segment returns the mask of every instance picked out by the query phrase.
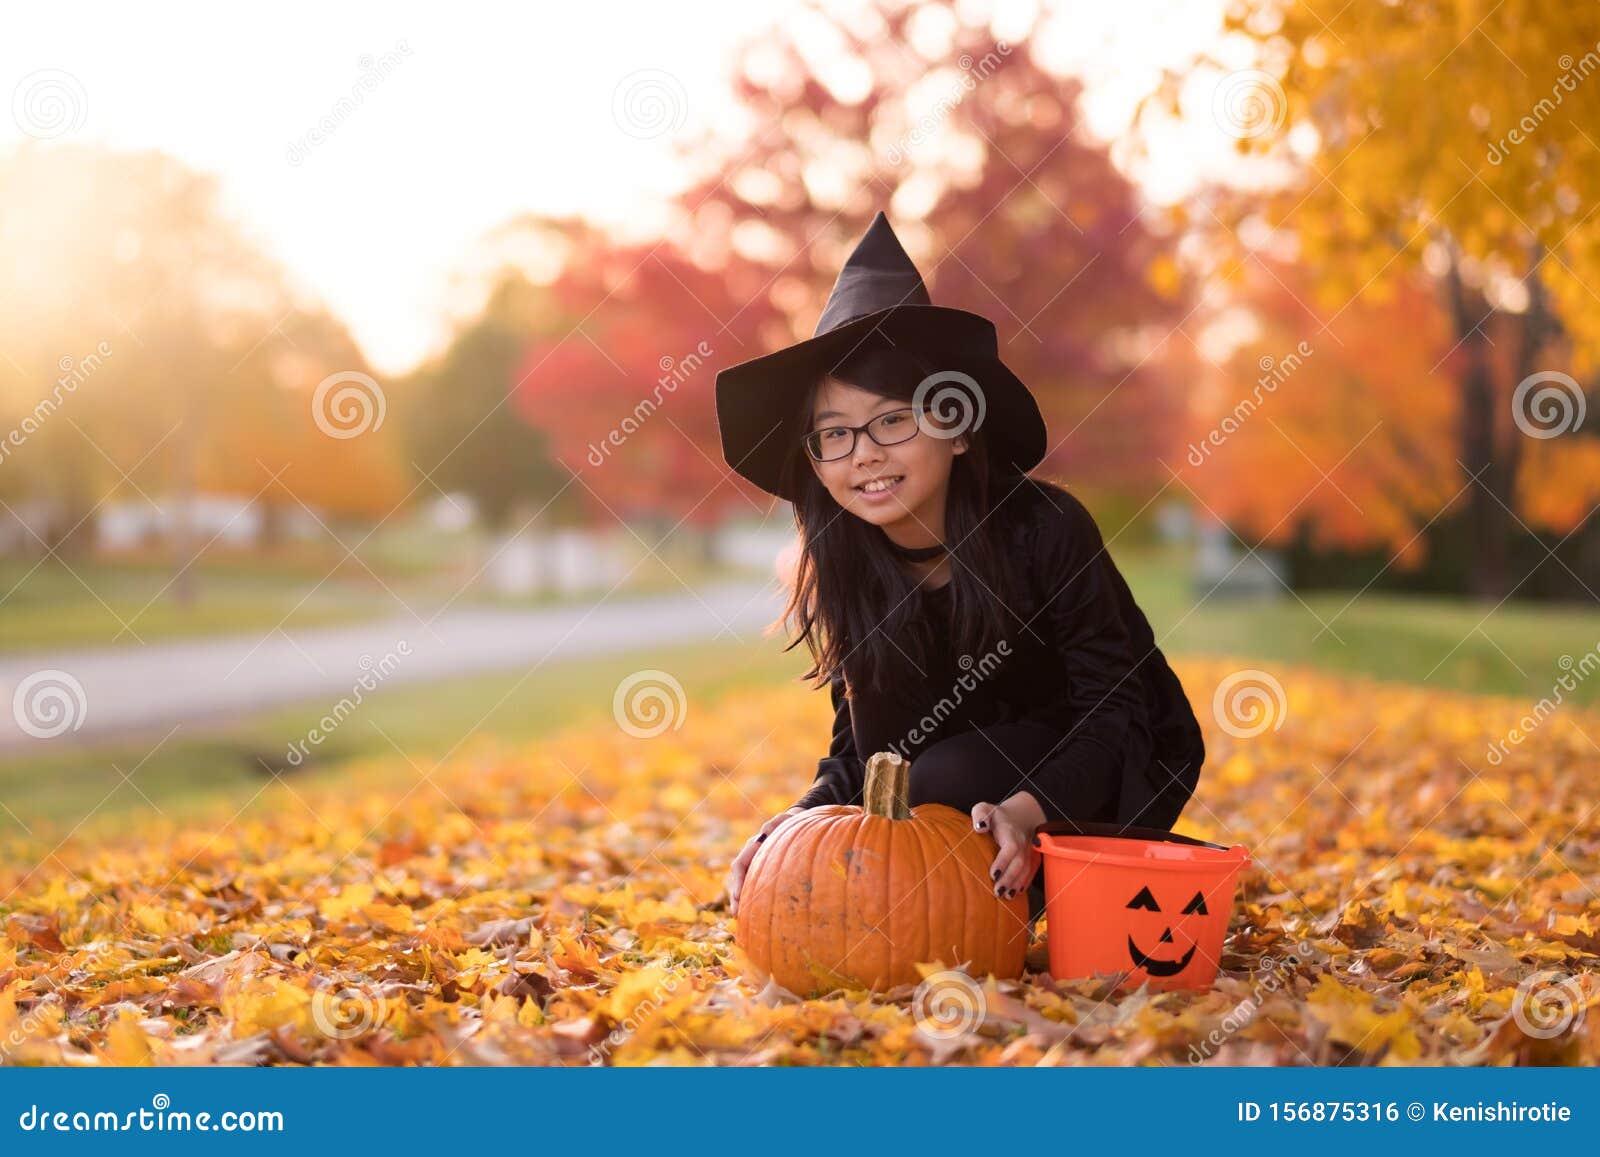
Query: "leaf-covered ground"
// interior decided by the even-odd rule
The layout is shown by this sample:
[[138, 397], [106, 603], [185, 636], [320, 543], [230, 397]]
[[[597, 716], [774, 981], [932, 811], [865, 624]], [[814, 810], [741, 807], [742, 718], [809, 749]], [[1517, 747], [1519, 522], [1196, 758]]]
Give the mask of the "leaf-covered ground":
[[724, 866], [761, 816], [788, 805], [809, 780], [830, 722], [825, 695], [796, 687], [741, 696], [690, 713], [681, 729], [643, 740], [610, 726], [511, 751], [481, 743], [443, 767], [419, 766], [409, 795], [364, 788], [358, 767], [336, 793], [285, 787], [271, 816], [185, 830], [154, 822], [114, 839], [81, 840], [0, 870], [0, 1060], [25, 1064], [1129, 1064], [1595, 1063], [1600, 1060], [1600, 904], [1596, 716], [1559, 713], [1511, 745], [1505, 734], [1532, 705], [1278, 669], [1285, 696], [1277, 727], [1245, 739], [1216, 724], [1212, 692], [1244, 662], [1179, 662], [1210, 749], [1199, 795], [1177, 827], [1202, 838], [1249, 844], [1257, 861], [1243, 878], [1220, 976], [1210, 992], [1108, 992], [1100, 981], [1052, 982], [1037, 944], [1024, 981], [983, 984], [976, 1014], [951, 1025], [906, 989], [876, 997], [844, 991], [804, 1002], [742, 979], [722, 887]]

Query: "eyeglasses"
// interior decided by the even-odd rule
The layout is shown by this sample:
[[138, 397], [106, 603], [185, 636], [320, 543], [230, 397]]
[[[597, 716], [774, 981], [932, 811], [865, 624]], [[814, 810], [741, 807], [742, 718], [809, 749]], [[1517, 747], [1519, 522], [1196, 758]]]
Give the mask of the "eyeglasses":
[[917, 435], [919, 428], [914, 408], [908, 407], [889, 411], [860, 426], [830, 426], [811, 431], [801, 441], [811, 459], [820, 462], [834, 461], [853, 454], [859, 434], [865, 431], [875, 444], [886, 446], [902, 443]]

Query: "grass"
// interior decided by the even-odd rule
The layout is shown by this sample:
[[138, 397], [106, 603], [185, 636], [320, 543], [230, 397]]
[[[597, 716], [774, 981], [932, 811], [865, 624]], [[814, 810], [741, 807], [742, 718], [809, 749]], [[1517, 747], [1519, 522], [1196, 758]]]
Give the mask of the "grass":
[[[613, 723], [612, 697], [621, 679], [645, 667], [666, 670], [683, 685], [688, 712], [704, 709], [732, 689], [796, 679], [805, 670], [803, 647], [784, 655], [777, 645], [722, 643], [643, 649], [624, 655], [564, 662], [526, 674], [504, 672], [426, 685], [385, 689], [372, 694], [320, 744], [305, 743], [308, 733], [334, 705], [329, 699], [277, 710], [248, 721], [206, 731], [188, 724], [163, 740], [162, 734], [0, 764], [0, 835], [25, 835], [51, 845], [78, 824], [113, 823], [130, 810], [155, 808], [175, 819], [260, 807], [297, 806], [269, 786], [277, 770], [289, 788], [338, 780], [354, 762], [409, 788], [444, 755], [478, 735], [513, 743], [535, 739], [568, 726]], [[311, 754], [298, 766], [290, 765], [287, 752], [296, 740]]]
[[182, 606], [176, 601], [173, 567], [148, 561], [101, 562], [73, 561], [70, 566], [49, 558], [36, 566], [32, 560], [0, 560], [0, 652], [15, 652], [95, 645], [124, 645], [237, 631], [267, 631], [281, 622], [287, 627], [305, 627], [377, 617], [386, 609], [372, 595], [383, 591], [374, 581], [365, 583], [343, 574], [314, 589], [319, 579], [289, 570], [242, 573], [232, 567], [198, 564], [191, 571], [199, 595], [191, 605]]
[[[436, 759], [469, 735], [491, 735], [512, 742], [537, 738], [565, 725], [610, 720], [611, 695], [624, 675], [649, 666], [668, 670], [683, 684], [691, 708], [734, 688], [793, 679], [805, 669], [803, 648], [783, 655], [776, 640], [682, 646], [549, 666], [523, 678], [513, 671], [375, 693], [298, 768], [287, 764], [288, 744], [305, 736], [333, 703], [323, 700], [204, 731], [191, 724], [163, 740], [159, 733], [94, 749], [73, 748], [0, 766], [0, 832], [19, 832], [19, 819], [37, 835], [70, 829], [92, 811], [99, 821], [139, 807], [179, 814], [221, 806], [236, 808], [260, 793], [256, 806], [285, 802], [279, 792], [261, 791], [274, 769], [290, 784], [338, 779], [355, 761], [370, 762], [409, 786]], [[1269, 601], [1235, 601], [1190, 590], [1187, 566], [1174, 554], [1118, 551], [1120, 565], [1167, 654], [1221, 654], [1266, 666], [1297, 664], [1400, 682], [1525, 698], [1529, 704], [1553, 694], [1563, 654], [1577, 660], [1600, 641], [1600, 610], [1508, 604], [1497, 609], [1442, 599], [1366, 594], [1349, 606], [1349, 593], [1322, 593]], [[1600, 703], [1600, 680], [1579, 683], [1569, 702]], [[1208, 689], [1189, 689], [1197, 712], [1208, 709]], [[677, 581], [663, 571], [664, 589], [677, 589]]]
[[[1367, 593], [1352, 601], [1355, 591], [1313, 592], [1296, 597], [1284, 591], [1277, 600], [1236, 600], [1192, 588], [1181, 555], [1151, 551], [1130, 554], [1118, 564], [1153, 627], [1159, 647], [1168, 654], [1220, 654], [1283, 664], [1304, 664], [1332, 671], [1470, 692], [1525, 697], [1532, 702], [1550, 694], [1565, 670], [1559, 664], [1564, 654], [1575, 662], [1600, 644], [1600, 608], [1508, 602], [1500, 606], [1426, 596]], [[1600, 702], [1600, 680], [1579, 684], [1567, 700], [1587, 705]]]

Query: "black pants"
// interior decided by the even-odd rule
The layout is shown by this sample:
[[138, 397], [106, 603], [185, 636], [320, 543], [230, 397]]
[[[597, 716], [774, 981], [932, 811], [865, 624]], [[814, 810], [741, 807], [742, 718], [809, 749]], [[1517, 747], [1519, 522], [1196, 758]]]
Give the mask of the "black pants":
[[[971, 730], [935, 742], [911, 759], [908, 803], [913, 807], [925, 803], [941, 803], [967, 813], [979, 802], [999, 803], [1018, 790], [1030, 791], [1046, 811], [1077, 820], [1111, 822], [1117, 817], [1120, 783], [1083, 776], [1072, 783], [1069, 798], [1041, 799], [1041, 789], [1028, 780], [1035, 768], [1061, 745], [1062, 733], [1041, 723], [1015, 722]], [[1043, 871], [1042, 864], [1029, 886], [1031, 907], [1035, 918], [1043, 903]]]

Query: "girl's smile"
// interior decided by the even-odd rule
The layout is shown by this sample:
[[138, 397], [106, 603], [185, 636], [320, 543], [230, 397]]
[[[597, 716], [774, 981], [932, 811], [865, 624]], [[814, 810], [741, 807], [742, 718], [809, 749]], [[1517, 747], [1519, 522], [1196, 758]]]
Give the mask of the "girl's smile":
[[895, 492], [904, 478], [902, 474], [881, 476], [855, 487], [867, 500], [874, 501], [886, 498]]

